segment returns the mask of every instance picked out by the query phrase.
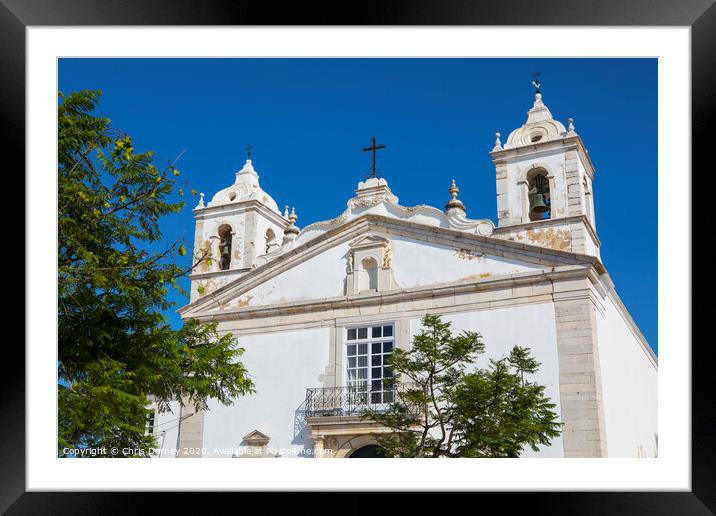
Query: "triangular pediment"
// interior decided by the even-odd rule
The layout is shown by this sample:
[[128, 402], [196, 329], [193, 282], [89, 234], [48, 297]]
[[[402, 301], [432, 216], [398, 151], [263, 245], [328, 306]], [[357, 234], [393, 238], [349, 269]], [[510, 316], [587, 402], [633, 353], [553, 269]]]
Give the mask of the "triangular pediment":
[[270, 441], [270, 437], [266, 435], [258, 430], [254, 430], [242, 438], [242, 442], [245, 442], [250, 445], [265, 445]]
[[378, 235], [372, 234], [366, 234], [352, 241], [349, 245], [351, 249], [355, 249], [366, 248], [377, 246], [382, 246], [389, 242], [389, 239]]
[[389, 268], [393, 278], [391, 289], [411, 289], [462, 281], [485, 281], [513, 274], [538, 274], [561, 267], [579, 265], [589, 267], [599, 262], [596, 258], [443, 228], [428, 227], [373, 215], [367, 215], [325, 233], [264, 264], [236, 280], [200, 298], [178, 311], [184, 317], [198, 317], [218, 315], [224, 312], [299, 302], [313, 302], [347, 297], [346, 279], [353, 266], [351, 256], [357, 247], [390, 245], [392, 256]]

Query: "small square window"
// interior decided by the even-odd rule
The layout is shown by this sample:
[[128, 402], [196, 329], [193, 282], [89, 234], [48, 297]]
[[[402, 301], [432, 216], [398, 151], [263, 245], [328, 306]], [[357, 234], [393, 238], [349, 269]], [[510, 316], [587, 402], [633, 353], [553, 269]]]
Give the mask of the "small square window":
[[366, 339], [367, 337], [367, 328], [358, 328], [358, 333], [357, 331], [358, 339]]
[[354, 357], [349, 357], [348, 360], [348, 367], [351, 368], [355, 368], [356, 366], [356, 358]]
[[371, 383], [371, 390], [374, 391], [378, 391], [382, 390], [382, 384], [381, 380], [372, 380]]
[[358, 361], [357, 363], [358, 367], [367, 367], [368, 363], [367, 362], [368, 359], [367, 354], [366, 356], [362, 356], [358, 357]]
[[352, 356], [354, 356], [356, 353], [356, 345], [348, 345], [347, 350], [347, 355]]
[[384, 378], [391, 378], [393, 375], [391, 369], [388, 367], [384, 367], [383, 370], [383, 374]]
[[383, 345], [383, 352], [386, 353], [391, 353], [393, 348], [393, 342], [391, 341], [387, 342], [384, 342]]
[[387, 326], [383, 326], [383, 336], [385, 337], [389, 337], [393, 335], [393, 327], [390, 325], [385, 325]]
[[372, 370], [372, 378], [375, 379], [380, 379], [381, 377], [381, 368], [379, 367], [373, 367]]
[[378, 326], [379, 327], [373, 327], [372, 330], [372, 338], [378, 338], [382, 337], [382, 327]]
[[381, 356], [382, 355], [373, 355], [371, 359], [371, 365], [374, 366], [378, 366], [382, 365]]
[[371, 350], [372, 354], [380, 354], [381, 352], [381, 343], [372, 343], [372, 348]]
[[350, 340], [355, 340], [356, 338], [356, 329], [348, 329], [347, 339]]
[[368, 353], [368, 349], [367, 344], [359, 344], [357, 350], [359, 355], [365, 355]]
[[363, 380], [367, 379], [367, 369], [358, 369], [357, 372], [357, 377], [359, 380]]

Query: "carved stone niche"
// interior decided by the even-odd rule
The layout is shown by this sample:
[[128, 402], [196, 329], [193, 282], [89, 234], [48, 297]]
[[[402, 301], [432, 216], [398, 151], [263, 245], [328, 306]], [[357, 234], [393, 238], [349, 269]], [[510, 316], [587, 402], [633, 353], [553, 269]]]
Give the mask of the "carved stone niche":
[[349, 244], [350, 248], [348, 260], [348, 266], [346, 286], [346, 295], [352, 295], [364, 292], [378, 292], [393, 289], [392, 258], [392, 248], [389, 239], [376, 235], [365, 235]]

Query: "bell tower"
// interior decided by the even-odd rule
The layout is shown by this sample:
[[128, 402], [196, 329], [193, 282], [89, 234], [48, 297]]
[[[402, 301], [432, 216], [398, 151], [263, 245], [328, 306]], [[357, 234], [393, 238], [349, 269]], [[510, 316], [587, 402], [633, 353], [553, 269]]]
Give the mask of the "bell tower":
[[495, 145], [490, 154], [495, 165], [498, 225], [494, 235], [502, 238], [599, 257], [599, 241], [596, 231], [592, 191], [592, 183], [595, 171], [581, 138], [575, 131], [572, 117], [568, 121], [568, 128], [556, 120], [542, 100], [539, 81], [532, 81], [536, 89], [533, 107], [528, 112], [525, 124], [511, 132], [503, 145], [497, 132]]
[[249, 154], [243, 168], [237, 172], [235, 182], [230, 186], [217, 192], [209, 203], [204, 204], [204, 194], [201, 194], [199, 204], [194, 208], [195, 224], [194, 260], [198, 263], [192, 274], [191, 302], [251, 271], [257, 264], [257, 257], [267, 254], [280, 248], [285, 229], [293, 227], [291, 217], [287, 212], [282, 215], [274, 199], [260, 187], [258, 174], [254, 168]]

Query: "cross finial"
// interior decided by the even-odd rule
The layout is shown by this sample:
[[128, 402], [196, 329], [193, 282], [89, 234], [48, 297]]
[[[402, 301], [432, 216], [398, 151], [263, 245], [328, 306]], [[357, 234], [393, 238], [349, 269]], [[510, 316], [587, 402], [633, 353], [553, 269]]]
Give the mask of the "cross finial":
[[246, 150], [247, 148], [247, 159], [250, 160], [251, 160], [251, 152], [252, 146], [249, 144], [248, 143]]
[[532, 84], [535, 88], [537, 94], [540, 94], [540, 84], [539, 77], [541, 76], [541, 72], [535, 71], [532, 75], [533, 81], [532, 79]]
[[376, 138], [372, 136], [372, 146], [363, 148], [363, 151], [372, 151], [372, 169], [371, 173], [369, 177], [378, 177], [376, 166], [376, 150], [387, 147], [383, 144], [376, 144]]

